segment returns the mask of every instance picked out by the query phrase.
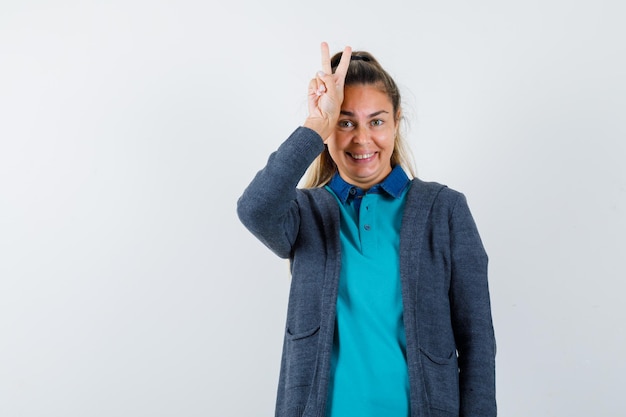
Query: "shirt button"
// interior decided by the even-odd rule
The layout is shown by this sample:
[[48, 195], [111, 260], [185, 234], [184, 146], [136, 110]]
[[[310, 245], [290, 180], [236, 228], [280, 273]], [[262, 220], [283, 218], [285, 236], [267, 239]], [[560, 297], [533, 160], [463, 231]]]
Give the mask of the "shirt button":
[[364, 229], [367, 231], [371, 230], [369, 229], [371, 228], [369, 224], [365, 224], [367, 225], [364, 225]]
[[356, 190], [353, 188], [351, 188], [349, 192], [352, 196], [353, 195], [356, 194]]

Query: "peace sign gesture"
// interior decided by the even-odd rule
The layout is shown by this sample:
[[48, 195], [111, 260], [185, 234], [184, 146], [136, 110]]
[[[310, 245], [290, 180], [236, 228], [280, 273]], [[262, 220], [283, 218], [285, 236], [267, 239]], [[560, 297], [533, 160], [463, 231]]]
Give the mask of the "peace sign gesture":
[[346, 46], [343, 51], [339, 64], [334, 74], [332, 72], [331, 61], [328, 44], [324, 42], [321, 44], [322, 70], [318, 72], [315, 78], [310, 81], [308, 91], [308, 106], [309, 114], [303, 126], [314, 129], [322, 138], [325, 142], [332, 133], [334, 129], [338, 119], [344, 95], [344, 83], [351, 57], [352, 52], [350, 47]]

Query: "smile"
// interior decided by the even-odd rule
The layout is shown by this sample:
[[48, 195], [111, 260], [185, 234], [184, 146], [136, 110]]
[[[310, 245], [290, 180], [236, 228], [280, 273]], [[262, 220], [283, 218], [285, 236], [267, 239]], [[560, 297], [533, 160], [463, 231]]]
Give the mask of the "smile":
[[363, 154], [359, 154], [347, 153], [353, 158], [359, 160], [368, 159], [374, 156], [376, 154], [374, 153]]

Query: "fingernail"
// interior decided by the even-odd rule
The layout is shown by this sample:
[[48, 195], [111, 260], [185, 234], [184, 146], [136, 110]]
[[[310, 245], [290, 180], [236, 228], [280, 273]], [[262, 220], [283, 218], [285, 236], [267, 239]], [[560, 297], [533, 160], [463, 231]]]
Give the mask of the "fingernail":
[[319, 77], [324, 77], [326, 74], [322, 71], [318, 71], [317, 74]]

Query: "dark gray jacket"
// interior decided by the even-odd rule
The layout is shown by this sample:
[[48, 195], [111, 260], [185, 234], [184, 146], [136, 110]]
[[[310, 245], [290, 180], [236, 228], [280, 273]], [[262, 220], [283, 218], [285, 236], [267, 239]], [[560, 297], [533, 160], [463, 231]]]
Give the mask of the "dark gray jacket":
[[[408, 192], [400, 238], [400, 265], [410, 384], [411, 417], [496, 417], [495, 386], [495, 344], [487, 279], [487, 257], [464, 196], [442, 185], [414, 179]], [[322, 140], [314, 131], [300, 127], [269, 158], [267, 165], [255, 177], [238, 201], [238, 214], [243, 224], [278, 256], [289, 259], [292, 277], [276, 410], [277, 417], [322, 417], [325, 413], [340, 267], [340, 215], [336, 200], [326, 189], [296, 189], [297, 184], [314, 158], [325, 149]]]

